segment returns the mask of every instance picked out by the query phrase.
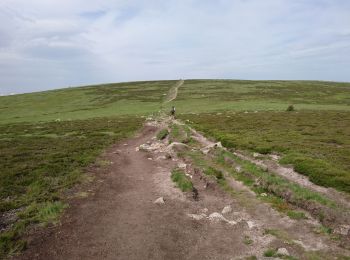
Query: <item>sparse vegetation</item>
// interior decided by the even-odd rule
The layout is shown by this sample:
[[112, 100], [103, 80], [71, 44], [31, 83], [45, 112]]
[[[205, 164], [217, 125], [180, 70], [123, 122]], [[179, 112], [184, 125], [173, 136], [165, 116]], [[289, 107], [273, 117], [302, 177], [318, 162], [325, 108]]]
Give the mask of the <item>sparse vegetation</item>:
[[307, 218], [304, 212], [299, 211], [295, 211], [291, 210], [287, 212], [287, 214], [290, 218], [298, 220], [301, 219], [305, 219]]
[[291, 112], [295, 110], [295, 109], [293, 105], [289, 105], [287, 108], [286, 112], [287, 110], [287, 112]]
[[191, 181], [185, 174], [182, 170], [176, 168], [172, 171], [171, 178], [176, 184], [179, 189], [184, 192], [191, 191], [193, 190], [193, 185]]
[[206, 175], [213, 176], [218, 180], [224, 179], [224, 177], [223, 173], [219, 170], [212, 167], [208, 167], [208, 168], [204, 170], [204, 172]]
[[269, 249], [265, 251], [264, 254], [265, 257], [273, 257], [277, 255], [277, 250], [275, 249]]
[[253, 242], [253, 240], [248, 236], [244, 236], [243, 243], [247, 245], [251, 245]]
[[158, 140], [163, 140], [168, 136], [169, 132], [167, 129], [162, 129], [162, 130], [158, 132], [157, 137]]

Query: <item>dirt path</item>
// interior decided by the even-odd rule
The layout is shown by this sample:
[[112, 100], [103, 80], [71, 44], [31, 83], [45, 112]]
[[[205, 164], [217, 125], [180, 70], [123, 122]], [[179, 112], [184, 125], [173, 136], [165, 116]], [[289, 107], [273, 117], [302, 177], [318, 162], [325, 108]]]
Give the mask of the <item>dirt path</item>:
[[[190, 218], [187, 214], [199, 212], [204, 206], [212, 211], [221, 211], [224, 206], [232, 202], [229, 196], [220, 193], [220, 201], [212, 197], [216, 193], [203, 195], [201, 201], [197, 202], [190, 198], [186, 198], [173, 184], [170, 179], [170, 169], [178, 162], [170, 160], [157, 160], [149, 153], [135, 150], [141, 144], [151, 141], [157, 129], [153, 127], [146, 126], [140, 135], [123, 143], [115, 145], [104, 156], [104, 160], [108, 160], [112, 163], [107, 169], [95, 170], [98, 185], [94, 189], [95, 195], [82, 199], [73, 200], [70, 207], [63, 218], [61, 226], [45, 231], [35, 236], [29, 244], [29, 248], [17, 259], [229, 259], [247, 250], [242, 241], [242, 230], [238, 227], [234, 228], [225, 223], [217, 223], [212, 225], [208, 222], [200, 223]], [[165, 204], [159, 205], [153, 203], [158, 197], [164, 197]]]
[[168, 94], [164, 103], [167, 103], [172, 101], [176, 99], [179, 87], [180, 87], [184, 84], [184, 80], [179, 80], [170, 90]]
[[[103, 156], [103, 160], [111, 163], [104, 168], [90, 168], [91, 174], [97, 177], [90, 190], [93, 195], [83, 199], [73, 199], [63, 218], [60, 226], [44, 230], [32, 236], [28, 249], [16, 259], [239, 259], [255, 255], [260, 259], [264, 259], [263, 254], [268, 248], [282, 248], [295, 256], [303, 255], [305, 251], [325, 250], [330, 251], [338, 250], [336, 243], [312, 231], [318, 224], [311, 221], [295, 221], [279, 214], [267, 204], [263, 203], [239, 183], [234, 183], [237, 195], [233, 196], [226, 192], [215, 183], [208, 184], [207, 178], [195, 170], [191, 161], [186, 161], [176, 156], [176, 152], [168, 145], [167, 140], [159, 141], [155, 139], [156, 133], [170, 122], [157, 123], [152, 121], [135, 137], [111, 147]], [[199, 196], [194, 197], [192, 192], [182, 193], [170, 179], [171, 170], [176, 167], [185, 167]], [[266, 233], [265, 230], [277, 230], [283, 234], [282, 238]], [[164, 198], [165, 204], [153, 203], [160, 197]], [[205, 145], [211, 142], [198, 134], [197, 138], [203, 138]], [[225, 208], [230, 208], [225, 212], [221, 211]], [[167, 154], [172, 154], [170, 159]]]

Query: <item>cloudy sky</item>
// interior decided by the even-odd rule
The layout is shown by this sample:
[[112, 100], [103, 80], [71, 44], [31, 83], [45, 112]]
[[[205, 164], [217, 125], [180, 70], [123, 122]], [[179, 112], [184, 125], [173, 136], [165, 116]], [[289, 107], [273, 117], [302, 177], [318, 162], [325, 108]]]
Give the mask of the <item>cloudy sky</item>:
[[350, 81], [350, 0], [166, 0], [29, 0], [0, 0], [0, 94], [28, 92], [63, 87], [108, 82], [160, 79], [199, 78], [279, 79], [308, 79], [343, 81]]

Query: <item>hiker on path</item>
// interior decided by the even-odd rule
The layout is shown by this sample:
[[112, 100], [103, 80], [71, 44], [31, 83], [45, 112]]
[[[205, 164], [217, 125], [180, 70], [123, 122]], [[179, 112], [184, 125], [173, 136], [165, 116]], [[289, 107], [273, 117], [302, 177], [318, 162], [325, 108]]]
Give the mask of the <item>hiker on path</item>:
[[172, 117], [175, 118], [175, 106], [172, 106], [172, 108], [170, 112]]

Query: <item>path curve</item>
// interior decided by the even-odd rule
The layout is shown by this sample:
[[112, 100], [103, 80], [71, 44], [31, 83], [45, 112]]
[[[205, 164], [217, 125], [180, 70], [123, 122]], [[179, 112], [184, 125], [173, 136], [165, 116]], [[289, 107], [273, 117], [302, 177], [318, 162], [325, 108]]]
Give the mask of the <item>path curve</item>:
[[165, 102], [166, 103], [170, 102], [176, 99], [179, 87], [180, 87], [184, 84], [184, 80], [179, 80], [169, 91], [167, 98]]

